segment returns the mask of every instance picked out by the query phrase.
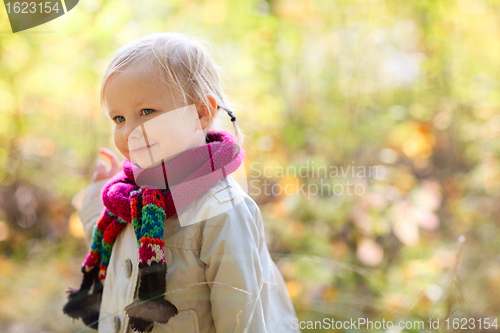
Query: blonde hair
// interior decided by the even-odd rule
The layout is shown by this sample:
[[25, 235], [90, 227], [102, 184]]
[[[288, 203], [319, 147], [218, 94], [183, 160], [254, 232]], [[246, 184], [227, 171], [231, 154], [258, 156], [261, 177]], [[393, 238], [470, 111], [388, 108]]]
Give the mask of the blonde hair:
[[[101, 85], [100, 102], [103, 109], [107, 109], [107, 104], [105, 98], [105, 86], [112, 74], [123, 71], [131, 66], [140, 71], [144, 70], [152, 75], [153, 83], [162, 82], [168, 85], [173, 101], [178, 97], [182, 97], [185, 107], [201, 100], [209, 111], [211, 108], [205, 94], [213, 95], [218, 107], [227, 111], [230, 117], [232, 115], [231, 111], [235, 105], [230, 100], [223, 90], [223, 83], [221, 79], [222, 68], [216, 64], [211, 54], [212, 46], [206, 40], [178, 32], [166, 32], [147, 35], [128, 44], [118, 49], [114, 54], [104, 73]], [[239, 145], [243, 144], [243, 136], [235, 121], [232, 121]], [[208, 128], [212, 128], [216, 122], [212, 120]]]

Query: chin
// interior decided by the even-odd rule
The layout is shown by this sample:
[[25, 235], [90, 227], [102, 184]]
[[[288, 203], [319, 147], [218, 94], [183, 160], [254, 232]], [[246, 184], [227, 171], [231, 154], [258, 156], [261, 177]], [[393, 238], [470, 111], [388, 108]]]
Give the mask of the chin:
[[153, 163], [152, 165], [150, 161], [134, 161], [133, 163], [138, 165], [141, 169], [147, 169], [152, 168], [156, 165]]
[[148, 169], [153, 168], [157, 166], [162, 164], [162, 160], [161, 159], [157, 161], [153, 161], [153, 163], [151, 163], [151, 160], [145, 161], [141, 167], [141, 168]]
[[161, 159], [157, 161], [153, 161], [153, 163], [149, 157], [145, 158], [138, 158], [134, 156], [130, 161], [134, 164], [138, 165], [141, 169], [148, 169], [153, 168], [159, 165], [161, 165], [162, 161]]

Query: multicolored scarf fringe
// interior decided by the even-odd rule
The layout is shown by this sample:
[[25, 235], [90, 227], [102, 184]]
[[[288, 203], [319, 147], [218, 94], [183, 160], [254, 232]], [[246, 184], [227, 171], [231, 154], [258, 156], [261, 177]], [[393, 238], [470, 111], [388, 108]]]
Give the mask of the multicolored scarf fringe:
[[[166, 268], [164, 248], [164, 221], [166, 217], [165, 208], [162, 191], [157, 189], [141, 188], [139, 190], [131, 192], [130, 202], [131, 206], [131, 220], [138, 243], [139, 251], [139, 268], [141, 278], [139, 288], [139, 299], [127, 306], [126, 311], [130, 318], [130, 324], [133, 329], [140, 332], [151, 332], [154, 322], [165, 323], [179, 311], [170, 301], [163, 299], [166, 288]], [[127, 226], [127, 222], [105, 209], [94, 229], [92, 245], [82, 267], [82, 271], [86, 277], [84, 281], [92, 280], [100, 286], [92, 293], [93, 299], [102, 297], [102, 283], [105, 279], [114, 243], [120, 232]], [[81, 307], [81, 301], [89, 297], [89, 293], [80, 296], [77, 291], [73, 291], [70, 300], [63, 311], [71, 316], [73, 307]], [[98, 317], [87, 315], [91, 313], [85, 313], [84, 323], [96, 329]], [[95, 275], [97, 268], [99, 281], [96, 281]], [[149, 301], [146, 307], [144, 301]]]
[[[131, 204], [132, 218], [131, 222], [138, 241], [139, 253], [139, 263], [145, 263], [149, 266], [154, 262], [161, 264], [165, 263], [164, 243], [163, 239], [164, 231], [163, 221], [166, 219], [165, 207], [161, 191], [156, 189], [141, 189], [131, 193]], [[84, 269], [87, 273], [96, 267], [100, 267], [99, 278], [102, 282], [105, 278], [113, 246], [118, 234], [126, 227], [128, 223], [119, 217], [114, 215], [105, 209], [100, 219], [94, 228], [93, 239], [89, 253], [84, 262]]]

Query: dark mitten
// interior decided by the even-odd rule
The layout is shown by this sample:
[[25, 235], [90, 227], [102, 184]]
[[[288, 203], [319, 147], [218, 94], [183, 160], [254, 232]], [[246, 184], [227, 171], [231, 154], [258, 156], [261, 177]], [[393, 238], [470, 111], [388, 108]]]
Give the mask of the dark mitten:
[[[79, 290], [77, 290], [70, 288], [66, 291], [68, 294], [68, 300], [63, 309], [64, 313], [74, 319], [82, 319], [85, 325], [97, 330], [98, 326], [99, 312], [101, 303], [103, 286], [99, 279], [99, 267], [96, 267], [86, 273], [83, 267], [82, 270], [84, 275], [82, 283]], [[92, 289], [92, 293], [90, 293], [91, 287]]]
[[125, 308], [127, 313], [130, 318], [130, 325], [135, 331], [142, 332], [151, 332], [155, 322], [161, 323], [165, 323], [179, 312], [177, 309], [170, 301], [164, 299], [164, 295], [166, 291], [166, 263], [152, 262], [150, 267], [144, 263], [139, 264], [140, 283], [139, 288], [139, 299], [133, 302]]

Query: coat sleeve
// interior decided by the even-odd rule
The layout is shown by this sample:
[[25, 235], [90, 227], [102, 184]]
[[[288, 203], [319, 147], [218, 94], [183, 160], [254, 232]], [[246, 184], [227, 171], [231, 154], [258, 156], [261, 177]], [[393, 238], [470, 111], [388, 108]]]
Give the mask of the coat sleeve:
[[93, 183], [85, 188], [76, 195], [75, 196], [72, 201], [73, 206], [78, 210], [78, 214], [83, 226], [85, 234], [85, 240], [89, 247], [92, 243], [93, 231], [94, 226], [100, 217], [104, 209], [104, 207], [101, 196], [101, 191], [109, 179], [106, 179]]
[[263, 228], [257, 224], [256, 213], [254, 206], [249, 209], [248, 202], [242, 201], [231, 209], [206, 221], [202, 229], [201, 240], [200, 260], [206, 265], [205, 271], [206, 279], [211, 289], [210, 298], [214, 323], [217, 332], [245, 332], [243, 331], [266, 333], [267, 329], [260, 293], [266, 288], [263, 284], [263, 266], [259, 255], [264, 245]]

